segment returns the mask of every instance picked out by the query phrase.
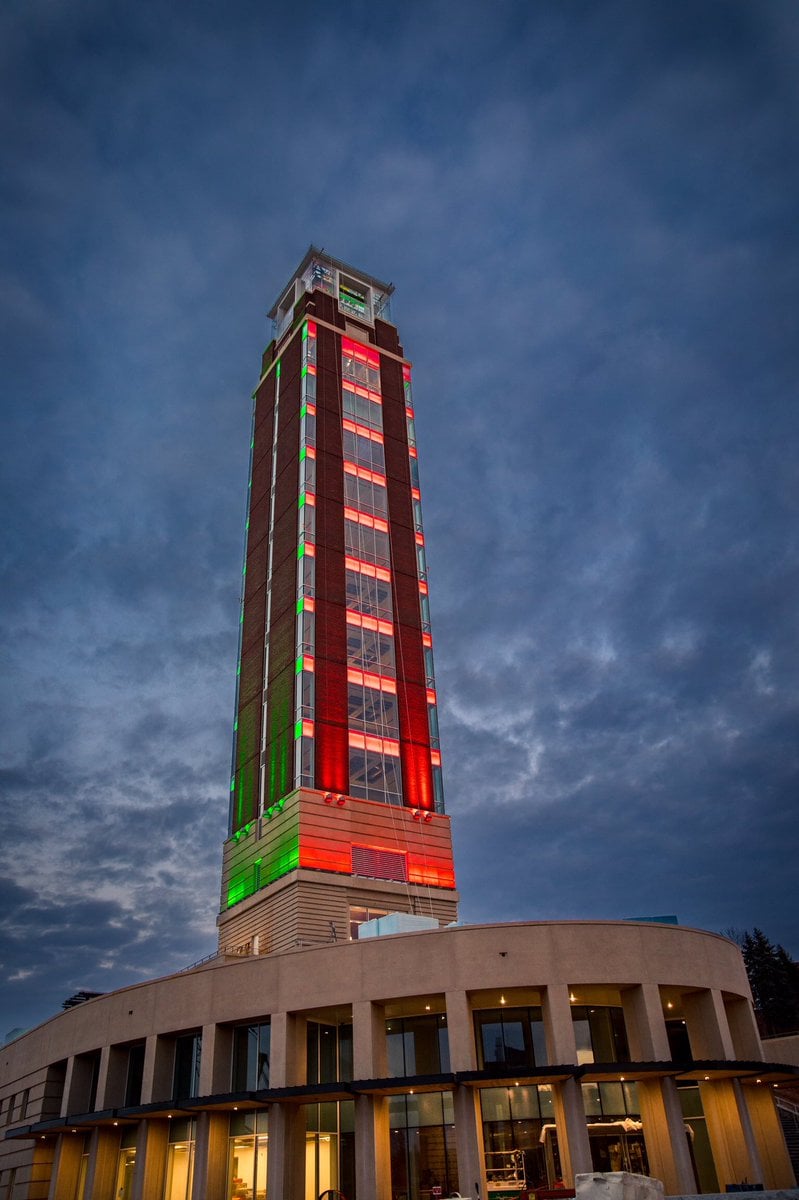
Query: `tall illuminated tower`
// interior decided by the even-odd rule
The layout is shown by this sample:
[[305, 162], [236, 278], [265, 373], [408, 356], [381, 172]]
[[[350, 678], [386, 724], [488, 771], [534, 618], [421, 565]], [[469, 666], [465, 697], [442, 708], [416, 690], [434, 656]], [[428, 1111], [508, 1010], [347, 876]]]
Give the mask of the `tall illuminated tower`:
[[229, 831], [224, 850], [219, 946], [229, 951], [265, 953], [299, 944], [355, 937], [361, 921], [400, 911], [452, 922], [458, 910], [449, 824], [444, 812], [429, 606], [411, 376], [388, 306], [393, 288], [311, 247], [271, 312], [275, 336], [265, 352], [254, 404]]

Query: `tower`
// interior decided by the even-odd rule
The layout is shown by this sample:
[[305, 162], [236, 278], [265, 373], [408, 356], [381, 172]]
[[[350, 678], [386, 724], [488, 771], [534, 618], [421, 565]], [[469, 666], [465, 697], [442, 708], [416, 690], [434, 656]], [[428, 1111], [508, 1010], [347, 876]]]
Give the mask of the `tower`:
[[229, 827], [223, 858], [220, 948], [230, 952], [265, 952], [356, 935], [361, 922], [390, 913], [415, 913], [448, 924], [458, 913], [449, 823], [444, 811], [425, 551], [409, 363], [389, 314], [392, 287], [311, 247], [271, 311], [274, 338], [266, 350], [254, 399]]

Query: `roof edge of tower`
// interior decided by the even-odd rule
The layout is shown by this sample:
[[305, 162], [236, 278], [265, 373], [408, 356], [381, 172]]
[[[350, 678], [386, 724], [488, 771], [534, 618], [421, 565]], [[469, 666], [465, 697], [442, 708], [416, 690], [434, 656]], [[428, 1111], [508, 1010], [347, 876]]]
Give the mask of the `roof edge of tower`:
[[395, 289], [393, 284], [384, 281], [329, 254], [324, 248], [320, 248], [311, 243], [302, 259], [278, 293], [277, 298], [267, 314], [270, 319], [274, 319], [281, 300], [285, 295], [292, 283], [303, 274], [313, 258], [321, 258], [337, 270], [353, 275], [367, 284], [389, 296], [393, 294]]

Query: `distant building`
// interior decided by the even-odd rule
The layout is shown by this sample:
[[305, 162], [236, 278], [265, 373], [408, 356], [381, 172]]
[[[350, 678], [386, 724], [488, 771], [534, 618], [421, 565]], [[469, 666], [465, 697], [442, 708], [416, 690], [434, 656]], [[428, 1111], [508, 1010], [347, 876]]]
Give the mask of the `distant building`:
[[669, 1194], [717, 1191], [746, 1180], [779, 1189], [795, 1182], [774, 1102], [774, 1090], [797, 1079], [798, 1069], [764, 1061], [740, 951], [724, 937], [663, 922], [544, 922], [459, 926], [449, 824], [444, 808], [410, 367], [387, 309], [392, 287], [311, 248], [273, 308], [275, 327], [255, 396], [229, 835], [224, 846], [219, 953], [195, 968], [81, 1002], [5, 1046], [0, 1061], [0, 1200], [317, 1200], [433, 1200], [456, 1191], [483, 1200], [509, 1200], [525, 1188], [568, 1193], [576, 1172], [628, 1169], [658, 1176]]

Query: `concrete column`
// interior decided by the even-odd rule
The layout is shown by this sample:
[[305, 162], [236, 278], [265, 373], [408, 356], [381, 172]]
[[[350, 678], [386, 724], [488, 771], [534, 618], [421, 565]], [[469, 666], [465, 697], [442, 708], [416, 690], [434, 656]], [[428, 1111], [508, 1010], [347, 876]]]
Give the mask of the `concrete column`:
[[303, 1106], [285, 1103], [272, 1103], [269, 1110], [269, 1147], [267, 1161], [267, 1200], [304, 1200], [305, 1190], [305, 1112]]
[[120, 1135], [119, 1128], [97, 1128], [92, 1131], [90, 1143], [90, 1152], [85, 1191], [85, 1200], [115, 1200], [115, 1192], [120, 1146]]
[[631, 1060], [641, 1062], [670, 1062], [671, 1056], [659, 987], [654, 984], [646, 984], [624, 989], [621, 994], [625, 1023]]
[[789, 1156], [781, 1123], [775, 1107], [773, 1089], [768, 1085], [741, 1085], [741, 1098], [748, 1110], [751, 1126], [763, 1168], [763, 1182], [767, 1190], [789, 1189], [797, 1186], [794, 1170]]
[[718, 989], [705, 989], [698, 992], [683, 995], [682, 1002], [693, 1058], [699, 1060], [731, 1060], [735, 1058], [734, 1050], [722, 995]]
[[356, 1192], [358, 1196], [366, 1196], [373, 1200], [391, 1200], [391, 1174], [389, 1118], [388, 1098], [379, 1096], [361, 1095], [355, 1099], [355, 1154]]
[[[307, 1082], [306, 1022], [304, 1018], [285, 1012], [271, 1015], [270, 1067], [270, 1087], [300, 1086]], [[270, 1153], [272, 1139], [270, 1127]]]
[[192, 1192], [192, 1200], [227, 1200], [227, 1168], [230, 1118], [227, 1113], [202, 1112], [198, 1114]]
[[477, 1059], [473, 1017], [467, 993], [463, 991], [446, 992], [445, 998], [451, 1067], [454, 1072], [477, 1070]]
[[83, 1147], [83, 1137], [66, 1133], [59, 1136], [56, 1146], [51, 1181], [48, 1193], [48, 1200], [74, 1200], [78, 1184]]
[[574, 1176], [579, 1173], [587, 1173], [593, 1171], [593, 1165], [581, 1089], [575, 1079], [571, 1078], [553, 1085], [553, 1093], [558, 1145], [565, 1186], [569, 1188], [574, 1187]]
[[353, 1072], [355, 1080], [365, 1080], [386, 1077], [388, 1069], [387, 1058], [386, 1023], [384, 1006], [367, 1001], [353, 1003], [352, 1011], [353, 1019]]
[[202, 1050], [200, 1066], [199, 1096], [208, 1096], [230, 1091], [232, 1058], [233, 1032], [231, 1028], [210, 1024], [202, 1028]]
[[126, 1047], [109, 1046], [102, 1047], [99, 1071], [96, 1104], [96, 1110], [120, 1107], [124, 1104], [125, 1086], [127, 1077], [128, 1051]]
[[168, 1149], [169, 1125], [168, 1120], [141, 1120], [137, 1131], [136, 1152], [136, 1166], [131, 1200], [150, 1200], [154, 1197], [162, 1197], [165, 1181]]
[[762, 1061], [764, 1057], [763, 1050], [752, 1006], [744, 997], [731, 997], [723, 1002], [732, 1040], [735, 1058], [744, 1061]]
[[637, 1088], [641, 1109], [641, 1118], [650, 1174], [663, 1182], [666, 1195], [683, 1195], [694, 1194], [699, 1190], [694, 1174], [682, 1110], [675, 1083], [672, 1079], [638, 1081]]
[[61, 1106], [59, 1115], [64, 1118], [69, 1114], [70, 1110], [69, 1104], [73, 1091], [73, 1081], [75, 1070], [76, 1058], [73, 1056], [67, 1060]]
[[752, 1154], [754, 1143], [750, 1129], [744, 1129], [739, 1108], [737, 1091], [732, 1080], [727, 1079], [710, 1082], [700, 1082], [699, 1087], [720, 1190], [724, 1191], [727, 1185], [745, 1181], [762, 1183], [762, 1172], [757, 1154]]
[[455, 1087], [453, 1095], [458, 1173], [458, 1189], [462, 1195], [471, 1197], [476, 1200], [487, 1195], [484, 1145], [479, 1090], [460, 1085]]
[[569, 996], [569, 988], [565, 985], [558, 985], [545, 988], [542, 1000], [542, 1009], [549, 1064], [577, 1064], [577, 1052]]
[[175, 1050], [174, 1040], [153, 1035], [146, 1039], [142, 1081], [141, 1104], [172, 1099]]

